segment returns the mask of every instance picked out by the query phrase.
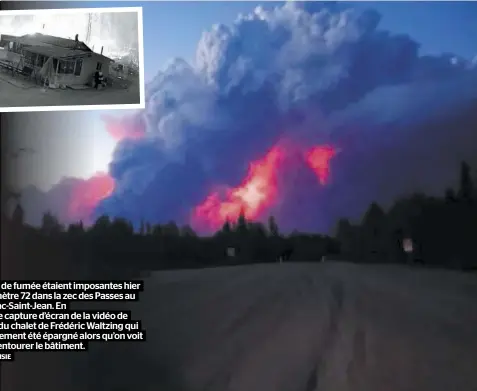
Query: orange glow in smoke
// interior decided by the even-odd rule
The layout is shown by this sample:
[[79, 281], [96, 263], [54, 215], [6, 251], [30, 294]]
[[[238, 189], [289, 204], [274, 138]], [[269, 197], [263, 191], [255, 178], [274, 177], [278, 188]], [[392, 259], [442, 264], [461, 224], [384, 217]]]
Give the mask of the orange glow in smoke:
[[105, 123], [106, 130], [113, 139], [119, 142], [124, 139], [130, 139], [137, 140], [143, 138], [145, 135], [145, 126], [143, 120], [139, 117], [126, 117], [116, 118], [112, 116], [107, 115], [103, 115], [102, 118]]
[[100, 201], [109, 196], [113, 192], [115, 183], [113, 178], [107, 174], [99, 173], [88, 179], [78, 182], [75, 186], [72, 191], [71, 199], [68, 210], [68, 217], [73, 221], [82, 221], [88, 224], [93, 223], [92, 218], [94, 210]]
[[220, 196], [219, 192], [213, 192], [206, 198], [204, 202], [195, 208], [193, 214], [193, 219], [196, 223], [208, 225], [208, 228], [217, 229], [227, 221], [236, 221], [242, 210], [247, 220], [252, 220], [257, 218], [262, 212], [276, 201], [278, 195], [277, 176], [278, 169], [286, 154], [283, 148], [275, 146], [266, 154], [264, 158], [255, 161], [250, 164], [246, 177], [240, 185], [234, 188], [227, 189], [224, 197]]
[[321, 185], [327, 185], [330, 174], [330, 161], [337, 153], [336, 149], [329, 145], [314, 146], [305, 153], [305, 159], [310, 168], [314, 171]]
[[[108, 173], [96, 173], [93, 177], [83, 180], [79, 180], [74, 186], [71, 195], [71, 199], [68, 208], [68, 220], [76, 222], [81, 220], [85, 223], [90, 224], [94, 222], [92, 220], [94, 211], [100, 201], [111, 195], [115, 187], [114, 179]], [[107, 115], [102, 115], [101, 117], [105, 124], [106, 131], [118, 142], [124, 139], [129, 139], [138, 140], [145, 136], [145, 128], [144, 123], [140, 117], [123, 117], [119, 118]]]
[[[257, 219], [265, 210], [273, 205], [278, 201], [279, 193], [277, 178], [283, 172], [284, 162], [288, 163], [293, 161], [285, 158], [294, 152], [279, 146], [275, 146], [263, 158], [251, 163], [246, 177], [240, 185], [234, 188], [226, 190], [225, 196], [221, 196], [219, 192], [214, 191], [199, 205], [193, 210], [193, 224], [213, 230], [219, 229], [227, 221], [236, 222], [242, 210], [246, 219], [250, 221]], [[325, 185], [329, 182], [330, 174], [330, 162], [337, 152], [335, 148], [329, 145], [317, 145], [301, 154], [309, 167], [315, 172], [320, 184]]]

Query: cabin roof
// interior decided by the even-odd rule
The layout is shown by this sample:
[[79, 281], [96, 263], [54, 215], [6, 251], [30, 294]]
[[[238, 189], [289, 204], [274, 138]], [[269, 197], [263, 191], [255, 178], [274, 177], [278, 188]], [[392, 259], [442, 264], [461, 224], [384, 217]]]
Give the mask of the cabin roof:
[[16, 39], [19, 37], [15, 36], [6, 34], [0, 34], [0, 40], [9, 40]]
[[6, 39], [25, 45], [24, 50], [34, 53], [60, 58], [83, 57], [87, 56], [89, 57], [94, 56], [105, 62], [114, 62], [113, 60], [101, 54], [93, 52], [84, 42], [37, 33], [19, 37], [15, 36], [5, 36]]
[[61, 59], [71, 58], [75, 58], [94, 57], [104, 62], [113, 62], [113, 60], [105, 56], [98, 53], [92, 52], [86, 52], [78, 50], [57, 47], [50, 45], [32, 45], [24, 48], [25, 51], [37, 54], [41, 54], [49, 57], [53, 57]]
[[19, 42], [28, 45], [47, 44], [67, 49], [82, 50], [80, 51], [93, 52], [85, 43], [81, 41], [77, 41], [70, 39], [48, 35], [46, 35], [39, 33], [34, 34], [30, 34], [19, 37]]
[[49, 56], [60, 58], [73, 57], [85, 57], [88, 53], [82, 51], [76, 50], [66, 49], [68, 48], [55, 47], [51, 45], [30, 45], [26, 47], [25, 46], [24, 50], [32, 53], [36, 53], [44, 55]]

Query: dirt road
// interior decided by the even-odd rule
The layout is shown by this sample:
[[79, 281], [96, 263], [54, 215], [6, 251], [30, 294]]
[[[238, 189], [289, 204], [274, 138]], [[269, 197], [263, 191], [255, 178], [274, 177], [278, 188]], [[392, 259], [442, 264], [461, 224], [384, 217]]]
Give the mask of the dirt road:
[[[343, 263], [293, 264], [284, 263], [200, 270], [155, 273], [146, 280], [145, 290], [139, 302], [132, 304], [133, 318], [142, 319], [148, 341], [103, 344], [93, 343], [89, 353], [57, 357], [59, 365], [43, 365], [36, 376], [23, 376], [24, 389], [50, 381], [51, 389], [73, 389], [111, 391], [115, 390], [216, 391], [475, 391], [477, 387], [477, 276], [436, 270], [420, 270], [394, 266], [361, 266]], [[69, 374], [64, 371], [65, 363], [69, 359], [75, 362], [75, 369]]]
[[146, 283], [146, 290], [134, 310], [134, 317], [142, 319], [147, 333], [147, 343], [95, 346], [96, 359], [91, 361], [93, 371], [90, 378], [99, 389], [149, 390], [266, 391], [308, 391], [381, 390], [420, 391], [477, 390], [477, 276], [438, 271], [421, 271], [389, 266], [360, 266], [348, 264], [282, 264], [195, 271], [156, 273]]

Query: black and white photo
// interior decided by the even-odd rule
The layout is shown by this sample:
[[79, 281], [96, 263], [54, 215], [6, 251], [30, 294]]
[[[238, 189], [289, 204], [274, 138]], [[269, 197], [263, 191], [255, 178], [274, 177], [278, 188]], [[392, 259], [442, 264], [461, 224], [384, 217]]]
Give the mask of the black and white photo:
[[4, 11], [0, 11], [0, 110], [5, 112], [18, 111], [34, 111], [75, 110], [101, 108], [144, 108], [142, 45], [142, 17], [141, 8], [123, 7], [125, 8]]

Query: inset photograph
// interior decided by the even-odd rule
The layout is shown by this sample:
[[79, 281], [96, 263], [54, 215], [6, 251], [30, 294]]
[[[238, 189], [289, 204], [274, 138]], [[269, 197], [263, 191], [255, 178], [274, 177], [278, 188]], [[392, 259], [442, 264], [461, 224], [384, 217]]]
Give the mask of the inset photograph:
[[106, 109], [131, 109], [144, 108], [144, 89], [142, 21], [142, 7], [125, 7], [120, 8], [27, 10], [19, 11], [0, 11], [0, 111], [7, 112]]

